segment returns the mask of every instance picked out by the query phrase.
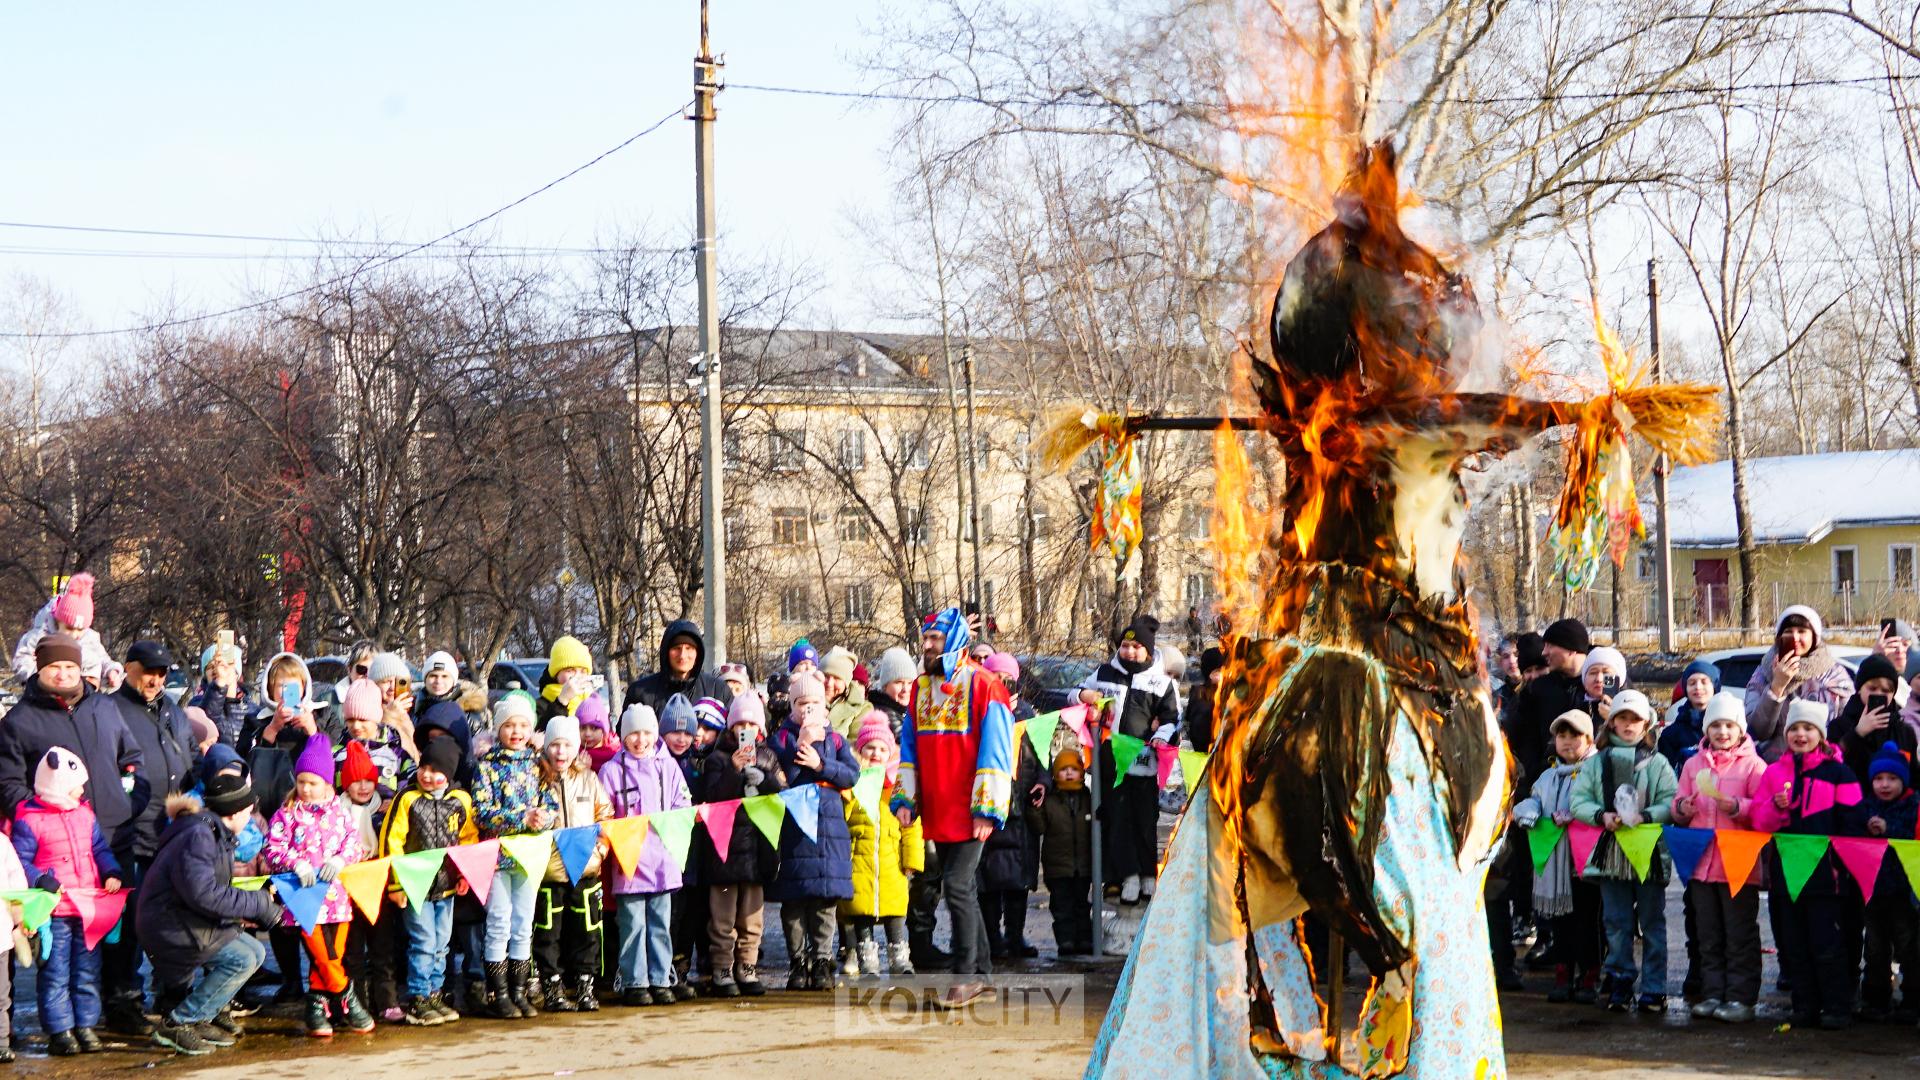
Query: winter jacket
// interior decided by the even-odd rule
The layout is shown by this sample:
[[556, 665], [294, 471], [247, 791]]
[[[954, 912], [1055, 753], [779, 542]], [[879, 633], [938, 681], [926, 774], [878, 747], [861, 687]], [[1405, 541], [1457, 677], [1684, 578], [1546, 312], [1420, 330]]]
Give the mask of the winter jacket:
[[840, 915], [885, 918], [906, 916], [908, 903], [908, 874], [924, 870], [925, 846], [917, 818], [903, 829], [896, 815], [886, 810], [890, 790], [883, 791], [878, 822], [868, 816], [856, 800], [851, 789], [840, 793], [850, 838], [852, 898], [839, 904]]
[[166, 801], [172, 819], [160, 837], [156, 853], [137, 890], [135, 922], [140, 943], [155, 969], [157, 986], [182, 986], [236, 934], [241, 919], [266, 927], [280, 914], [268, 890], [242, 891], [231, 887], [236, 839], [217, 817], [191, 798], [177, 796]]
[[897, 702], [876, 687], [868, 692], [868, 701], [872, 708], [881, 712], [887, 717], [890, 730], [898, 746], [901, 729], [907, 716], [907, 702]]
[[1683, 698], [1668, 711], [1657, 741], [1657, 751], [1670, 762], [1677, 774], [1700, 747], [1705, 739], [1704, 710], [1693, 706]]
[[[1913, 839], [1920, 821], [1920, 794], [1908, 788], [1895, 800], [1884, 801], [1873, 796], [1869, 788], [1853, 811], [1850, 832], [1860, 836], [1871, 836], [1867, 822], [1876, 817], [1881, 818], [1885, 826], [1883, 836], [1890, 839]], [[1873, 903], [1876, 908], [1889, 903], [1896, 905], [1901, 918], [1913, 919], [1911, 892], [1901, 861], [1896, 857], [1884, 858], [1874, 884]]]
[[1071, 878], [1090, 878], [1092, 874], [1092, 812], [1091, 793], [1083, 786], [1074, 790], [1062, 790], [1050, 784], [1041, 807], [1027, 806], [1026, 817], [1041, 838], [1040, 859], [1045, 876], [1050, 879]]
[[1802, 659], [1800, 672], [1783, 697], [1776, 698], [1769, 689], [1776, 661], [1776, 649], [1769, 650], [1747, 684], [1745, 694], [1749, 733], [1759, 746], [1761, 756], [1769, 762], [1776, 762], [1785, 753], [1784, 722], [1788, 704], [1797, 699], [1813, 701], [1828, 707], [1830, 730], [1838, 728], [1838, 717], [1854, 693], [1852, 677], [1822, 642]]
[[[514, 834], [537, 832], [526, 820], [529, 811], [544, 804], [538, 751], [530, 746], [517, 750], [496, 746], [483, 755], [476, 764], [472, 791], [479, 835], [488, 839]], [[511, 857], [503, 852], [497, 867], [508, 870], [518, 865]]]
[[[1574, 784], [1570, 809], [1575, 818], [1590, 825], [1601, 826], [1603, 813], [1615, 813], [1615, 792], [1621, 785], [1631, 785], [1635, 792], [1643, 823], [1666, 824], [1671, 820], [1671, 803], [1677, 791], [1677, 781], [1671, 765], [1650, 746], [1643, 743], [1623, 743], [1610, 728], [1600, 736], [1598, 752], [1584, 762]], [[1635, 880], [1632, 869], [1611, 833], [1600, 838], [1581, 877], [1586, 880]], [[1670, 874], [1670, 863], [1663, 840], [1656, 849], [1658, 856], [1649, 870], [1648, 881], [1665, 881]]]
[[[17, 809], [11, 828], [12, 845], [31, 883], [37, 884], [43, 875], [49, 874], [64, 888], [99, 889], [107, 877], [125, 878], [90, 807], [84, 801], [69, 809], [54, 808], [34, 797]], [[57, 916], [76, 916], [80, 914], [71, 897], [63, 893], [52, 913]]]
[[[657, 740], [651, 752], [642, 759], [624, 749], [599, 769], [597, 776], [610, 801], [615, 818], [647, 815], [692, 806], [692, 797], [683, 774], [662, 742]], [[615, 863], [610, 872], [607, 891], [612, 895], [657, 894], [681, 888], [682, 871], [655, 830], [648, 828], [634, 872], [629, 876]]]
[[[994, 832], [985, 843], [978, 870], [979, 887], [984, 890], [997, 891], [1030, 890], [1034, 888], [1033, 869], [1028, 858], [1029, 834], [1024, 815], [1017, 814], [1012, 816], [1005, 827]], [[1025, 797], [1023, 788], [1018, 797]]]
[[1887, 726], [1869, 734], [1860, 734], [1858, 729], [1865, 710], [1865, 694], [1855, 693], [1828, 731], [1829, 744], [1838, 746], [1843, 760], [1855, 777], [1863, 782], [1863, 787], [1872, 780], [1868, 772], [1872, 761], [1883, 745], [1890, 741], [1912, 762], [1920, 752], [1920, 742], [1916, 742], [1915, 731], [1901, 719], [1899, 706], [1890, 707], [1891, 716]]
[[790, 815], [781, 833], [780, 862], [773, 886], [768, 891], [768, 899], [782, 901], [812, 899], [852, 900], [852, 864], [851, 841], [842, 800], [834, 796], [852, 787], [858, 780], [860, 769], [846, 740], [829, 728], [814, 747], [821, 760], [819, 769], [806, 768], [795, 761], [800, 743], [799, 723], [791, 718], [771, 738], [771, 748], [780, 763], [788, 789], [810, 784], [821, 784], [815, 839], [809, 839]]
[[[739, 745], [731, 730], [720, 735], [712, 752], [708, 754], [701, 771], [701, 802], [715, 802], [776, 794], [785, 788], [785, 772], [771, 747], [764, 740], [757, 745], [753, 764], [744, 770], [735, 767], [732, 758]], [[771, 884], [777, 874], [778, 852], [742, 809], [734, 818], [727, 859], [721, 861], [715, 848], [708, 846], [702, 853], [701, 879], [710, 885]]]
[[[590, 758], [583, 754], [577, 754], [566, 771], [558, 776], [549, 775], [547, 763], [543, 762], [539, 792], [540, 804], [553, 813], [556, 831], [595, 824], [613, 817], [613, 806], [592, 770]], [[603, 834], [580, 877], [581, 881], [598, 879], [609, 846]], [[570, 880], [557, 846], [551, 854], [545, 881], [555, 883]]]
[[[1561, 760], [1558, 756], [1534, 778], [1530, 796], [1514, 805], [1511, 818], [1522, 828], [1529, 829], [1542, 820], [1558, 820], [1557, 814], [1571, 815], [1573, 791], [1585, 762], [1594, 755], [1591, 750], [1587, 758], [1572, 762]], [[1576, 902], [1570, 845], [1558, 844], [1533, 878], [1532, 898], [1535, 912], [1541, 916], [1551, 918], [1573, 913]]]
[[203, 710], [219, 732], [219, 742], [236, 747], [248, 720], [259, 711], [259, 704], [248, 693], [244, 686], [236, 686], [236, 693], [231, 697], [217, 684], [203, 680], [188, 701], [189, 705]]
[[[23, 685], [32, 680], [37, 672], [36, 649], [42, 638], [56, 629], [52, 613], [54, 600], [50, 598], [36, 613], [28, 631], [18, 639], [12, 660], [16, 677]], [[83, 672], [97, 675], [103, 666], [111, 659], [96, 628], [90, 626], [85, 630], [73, 635], [80, 646], [82, 655], [81, 666]]]
[[899, 784], [892, 804], [917, 808], [927, 840], [937, 843], [971, 841], [974, 819], [981, 818], [1003, 828], [1012, 810], [1012, 772], [1015, 762], [1013, 723], [1008, 693], [999, 678], [969, 659], [962, 659], [949, 680], [936, 679], [924, 673], [917, 678], [900, 738]]
[[[0, 845], [0, 891], [15, 891], [29, 888], [30, 884], [16, 852], [10, 843]], [[0, 955], [12, 948], [12, 934], [15, 927], [10, 904], [0, 903]]]
[[[341, 796], [316, 804], [294, 802], [276, 811], [269, 824], [264, 855], [272, 873], [297, 872], [302, 868], [318, 871], [330, 858], [346, 865], [360, 861], [366, 854], [359, 828]], [[329, 924], [351, 921], [353, 911], [344, 887], [336, 883], [328, 892], [323, 902], [318, 923]], [[298, 925], [289, 912], [283, 919], [282, 926]]]
[[[1726, 829], [1744, 830], [1750, 828], [1752, 803], [1762, 795], [1762, 777], [1766, 768], [1751, 738], [1743, 737], [1738, 745], [1727, 751], [1714, 750], [1703, 740], [1682, 769], [1673, 811], [1673, 823], [1686, 827], [1717, 830]], [[1694, 880], [1715, 883], [1728, 881], [1717, 844], [1709, 844], [1694, 873]], [[1730, 815], [1722, 809], [1716, 799], [1700, 792], [1702, 773], [1711, 777], [1711, 787], [1719, 796], [1735, 800], [1738, 808]], [[1682, 799], [1692, 799], [1691, 814], [1683, 814], [1680, 808]], [[1757, 863], [1748, 883], [1761, 884]]]
[[[436, 796], [410, 785], [401, 791], [387, 811], [378, 854], [383, 857], [479, 842], [473, 804], [468, 793], [450, 785]], [[460, 879], [459, 870], [448, 861], [442, 864], [432, 884], [428, 900], [440, 900], [452, 895]]]
[[856, 681], [850, 681], [843, 695], [829, 706], [827, 724], [851, 744], [857, 735], [860, 723], [873, 708], [869, 701], [864, 687]]
[[1194, 751], [1207, 752], [1211, 749], [1215, 727], [1215, 686], [1209, 681], [1203, 681], [1194, 691], [1188, 701], [1182, 718], [1183, 734], [1186, 741]]
[[146, 808], [151, 792], [138, 743], [111, 699], [88, 688], [72, 707], [42, 687], [37, 676], [28, 683], [20, 700], [0, 721], [0, 807], [9, 817], [19, 805], [33, 796], [33, 776], [40, 761], [52, 746], [62, 746], [80, 757], [90, 776], [85, 795], [113, 849], [126, 852], [133, 847], [134, 822]]
[[[1180, 719], [1180, 707], [1175, 683], [1156, 662], [1136, 674], [1127, 672], [1116, 655], [1098, 667], [1081, 684], [1081, 689], [1090, 689], [1114, 699], [1112, 731], [1145, 740], [1164, 726], [1177, 725]], [[1152, 755], [1140, 755], [1129, 770], [1129, 775], [1155, 775], [1156, 767]]]
[[1510, 750], [1517, 768], [1515, 787], [1527, 786], [1551, 764], [1554, 756], [1551, 724], [1563, 713], [1571, 709], [1585, 707], [1585, 691], [1576, 677], [1550, 671], [1531, 678], [1518, 692], [1503, 722]]
[[[669, 624], [661, 636], [656, 670], [643, 677], [629, 689], [628, 704], [636, 702], [646, 704], [658, 714], [663, 710], [667, 700], [677, 693], [684, 695], [691, 703], [708, 697], [726, 704], [731, 703], [732, 691], [717, 675], [706, 670], [707, 653], [703, 634], [697, 624], [689, 620], [678, 620]], [[690, 638], [695, 645], [697, 655], [692, 675], [684, 680], [670, 676], [667, 660], [668, 647], [680, 637]]]
[[186, 712], [163, 691], [149, 704], [130, 683], [109, 697], [141, 749], [143, 770], [150, 786], [150, 796], [146, 805], [131, 822], [131, 855], [140, 858], [152, 857], [164, 820], [165, 796], [183, 793], [194, 786], [198, 749]]
[[[1754, 829], [1762, 832], [1836, 836], [1853, 835], [1852, 808], [1860, 803], [1862, 795], [1859, 783], [1832, 749], [1825, 744], [1803, 755], [1789, 752], [1765, 768], [1749, 814]], [[1829, 849], [1801, 892], [1828, 895], [1838, 892], [1841, 872], [1837, 861]], [[1768, 845], [1764, 852], [1771, 882], [1784, 881], [1776, 845]], [[1774, 805], [1774, 795], [1784, 790], [1790, 795], [1789, 807], [1782, 809]], [[1771, 902], [1787, 902], [1782, 890]]]
[[377, 771], [376, 789], [383, 800], [389, 800], [399, 791], [403, 776], [411, 773], [411, 763], [399, 741], [397, 732], [391, 729], [383, 729], [381, 737], [370, 739], [351, 739], [335, 746], [334, 757], [337, 778], [344, 765], [347, 745], [355, 741], [364, 748]]
[[338, 709], [317, 699], [312, 679], [303, 662], [292, 653], [282, 652], [269, 659], [260, 672], [259, 693], [263, 707], [244, 727], [235, 748], [247, 762], [251, 784], [261, 807], [282, 806], [293, 789], [294, 765], [309, 736], [295, 725], [284, 725], [272, 739], [265, 738], [277, 712], [277, 703], [271, 697], [265, 684], [275, 662], [284, 656], [297, 661], [308, 710], [312, 713], [316, 731], [325, 733], [334, 747], [345, 742], [345, 726]]

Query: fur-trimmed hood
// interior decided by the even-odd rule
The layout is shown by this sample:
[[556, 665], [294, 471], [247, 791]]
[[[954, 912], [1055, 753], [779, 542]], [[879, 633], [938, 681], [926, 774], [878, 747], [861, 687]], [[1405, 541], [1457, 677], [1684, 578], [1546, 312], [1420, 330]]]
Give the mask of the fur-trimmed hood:
[[463, 680], [458, 684], [456, 698], [464, 713], [481, 713], [486, 711], [489, 704], [487, 692], [485, 688], [471, 681]]
[[169, 821], [201, 812], [204, 808], [200, 799], [192, 795], [183, 793], [175, 793], [167, 796], [164, 806], [165, 816]]

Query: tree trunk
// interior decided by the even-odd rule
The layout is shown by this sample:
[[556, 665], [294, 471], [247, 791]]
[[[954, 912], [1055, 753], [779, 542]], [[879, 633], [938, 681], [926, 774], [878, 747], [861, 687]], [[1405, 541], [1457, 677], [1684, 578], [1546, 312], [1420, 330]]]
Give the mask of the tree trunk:
[[1726, 409], [1726, 424], [1732, 475], [1732, 490], [1736, 523], [1740, 577], [1740, 615], [1742, 629], [1752, 630], [1757, 624], [1756, 593], [1756, 553], [1748, 498], [1746, 453], [1742, 423], [1742, 397], [1730, 386]]

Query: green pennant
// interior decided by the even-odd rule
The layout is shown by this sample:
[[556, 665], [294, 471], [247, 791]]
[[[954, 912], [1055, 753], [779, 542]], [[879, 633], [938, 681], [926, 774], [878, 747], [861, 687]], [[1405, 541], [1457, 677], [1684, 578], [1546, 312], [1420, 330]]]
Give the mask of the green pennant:
[[778, 796], [770, 794], [742, 799], [742, 806], [749, 818], [771, 845], [778, 847], [782, 825], [785, 817], [785, 804]]
[[393, 856], [392, 874], [410, 904], [417, 908], [425, 901], [444, 860], [445, 848], [437, 848]]
[[1549, 817], [1542, 817], [1534, 826], [1526, 831], [1535, 875], [1544, 874], [1547, 862], [1565, 834], [1565, 827], [1559, 824]]
[[649, 825], [665, 846], [679, 868], [685, 870], [696, 813], [695, 809], [690, 806], [671, 811], [657, 812], [648, 816]]
[[870, 822], [878, 822], [881, 809], [880, 801], [885, 781], [885, 768], [881, 766], [864, 768], [852, 790], [856, 803], [865, 814]]
[[527, 877], [543, 878], [550, 864], [552, 849], [552, 832], [535, 833], [504, 836], [500, 838], [500, 850], [518, 864]]
[[1920, 896], [1920, 840], [1889, 840], [1888, 844], [1893, 851], [1908, 879], [1910, 886], [1916, 894]]
[[270, 878], [265, 875], [232, 878], [231, 884], [234, 889], [245, 891], [257, 891], [264, 887]]
[[1783, 834], [1775, 834], [1773, 841], [1781, 863], [1789, 898], [1795, 901], [1830, 846], [1830, 838], [1822, 835]]
[[1059, 711], [1037, 716], [1026, 721], [1026, 735], [1036, 757], [1043, 769], [1051, 770], [1051, 745], [1060, 721]]
[[8, 890], [0, 893], [0, 900], [20, 904], [22, 908], [21, 928], [29, 933], [39, 931], [50, 919], [51, 913], [59, 900], [59, 893], [30, 888], [19, 890]]
[[1110, 744], [1115, 763], [1115, 769], [1111, 786], [1118, 787], [1128, 770], [1144, 749], [1146, 744], [1142, 739], [1115, 732], [1110, 737]]
[[1613, 835], [1639, 880], [1643, 882], [1647, 879], [1653, 853], [1662, 836], [1663, 828], [1658, 824], [1645, 823], [1616, 831]]

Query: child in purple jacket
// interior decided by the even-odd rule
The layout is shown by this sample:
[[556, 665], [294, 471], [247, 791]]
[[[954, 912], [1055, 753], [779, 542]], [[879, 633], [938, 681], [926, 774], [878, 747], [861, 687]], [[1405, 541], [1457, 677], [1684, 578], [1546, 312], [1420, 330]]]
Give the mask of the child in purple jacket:
[[[671, 913], [675, 892], [682, 886], [681, 869], [656, 831], [650, 827], [632, 874], [615, 865], [610, 875], [608, 892], [617, 904], [618, 950], [617, 966], [623, 1002], [629, 1006], [675, 1004]], [[659, 737], [659, 724], [653, 709], [638, 702], [625, 710], [620, 721], [621, 751], [602, 766], [597, 774], [618, 818], [653, 814], [691, 806], [692, 798], [683, 773]]]

